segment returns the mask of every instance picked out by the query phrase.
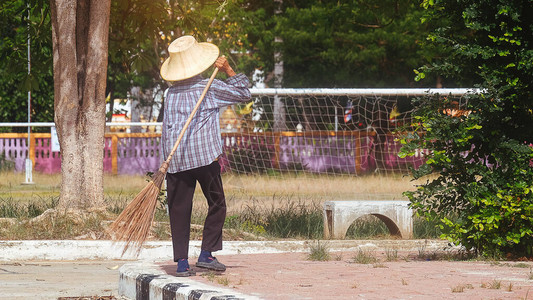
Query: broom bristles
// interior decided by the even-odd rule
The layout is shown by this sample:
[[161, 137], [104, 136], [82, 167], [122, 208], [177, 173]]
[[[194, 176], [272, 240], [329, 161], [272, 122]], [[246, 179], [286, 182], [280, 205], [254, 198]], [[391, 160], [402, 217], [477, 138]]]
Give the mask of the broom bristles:
[[136, 255], [138, 255], [150, 232], [157, 204], [157, 199], [164, 179], [166, 175], [166, 170], [169, 165], [165, 162], [153, 176], [152, 179], [134, 199], [129, 203], [118, 217], [110, 226], [110, 230], [115, 233], [114, 239], [117, 241], [123, 241], [125, 242], [122, 254], [123, 256], [130, 247], [136, 250]]

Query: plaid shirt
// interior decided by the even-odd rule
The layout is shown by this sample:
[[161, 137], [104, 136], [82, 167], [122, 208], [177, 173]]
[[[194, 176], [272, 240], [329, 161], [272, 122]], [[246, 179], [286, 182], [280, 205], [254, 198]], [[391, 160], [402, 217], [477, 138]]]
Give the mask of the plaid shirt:
[[[168, 172], [174, 173], [208, 165], [222, 154], [222, 142], [220, 130], [219, 108], [231, 105], [235, 103], [249, 101], [251, 96], [248, 86], [250, 80], [243, 74], [238, 74], [223, 81], [215, 79], [212, 83], [200, 107], [190, 124], [170, 162]], [[162, 140], [164, 159], [168, 157], [182, 129], [200, 97], [208, 81], [199, 75], [192, 78], [176, 82], [168, 91], [164, 105], [164, 116], [162, 134]]]

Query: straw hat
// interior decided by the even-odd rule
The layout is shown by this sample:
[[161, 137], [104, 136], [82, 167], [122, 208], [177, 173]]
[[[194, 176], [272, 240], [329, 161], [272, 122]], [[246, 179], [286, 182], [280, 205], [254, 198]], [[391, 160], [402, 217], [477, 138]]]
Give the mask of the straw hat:
[[178, 81], [190, 78], [201, 73], [210, 67], [215, 62], [219, 55], [219, 50], [217, 46], [208, 42], [198, 43], [193, 36], [183, 36], [173, 41], [169, 46], [168, 50], [170, 57], [165, 60], [160, 70], [161, 77], [165, 80], [170, 81]]

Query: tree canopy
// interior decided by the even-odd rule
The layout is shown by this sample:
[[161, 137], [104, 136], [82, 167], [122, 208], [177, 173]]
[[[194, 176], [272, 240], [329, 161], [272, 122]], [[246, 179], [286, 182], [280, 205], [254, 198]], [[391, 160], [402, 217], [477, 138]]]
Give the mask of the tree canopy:
[[[439, 48], [426, 43], [426, 37], [435, 24], [419, 22], [424, 13], [417, 1], [387, 1], [378, 3], [367, 0], [357, 0], [330, 2], [302, 0], [282, 1], [258, 1], [240, 0], [214, 1], [112, 0], [111, 5], [107, 91], [113, 97], [126, 98], [133, 85], [155, 93], [165, 89], [167, 84], [159, 77], [159, 68], [169, 43], [174, 39], [185, 34], [195, 35], [200, 41], [210, 41], [218, 45], [234, 66], [251, 77], [256, 69], [263, 70], [267, 84], [273, 84], [274, 52], [280, 51], [284, 64], [284, 87], [390, 87], [435, 86], [440, 79], [437, 74], [421, 83], [415, 82], [413, 69], [447, 55]], [[48, 0], [14, 0], [3, 2], [0, 6], [2, 39], [0, 43], [0, 81], [1, 89], [0, 114], [5, 121], [26, 121], [26, 94], [29, 89], [33, 90], [32, 103], [32, 121], [51, 121], [54, 114], [52, 104], [53, 97], [50, 11]], [[26, 67], [27, 15], [27, 2], [31, 10], [30, 27], [32, 62], [32, 73], [28, 76]], [[458, 84], [452, 78], [442, 83], [448, 86]], [[275, 37], [282, 39], [282, 43], [275, 43]]]

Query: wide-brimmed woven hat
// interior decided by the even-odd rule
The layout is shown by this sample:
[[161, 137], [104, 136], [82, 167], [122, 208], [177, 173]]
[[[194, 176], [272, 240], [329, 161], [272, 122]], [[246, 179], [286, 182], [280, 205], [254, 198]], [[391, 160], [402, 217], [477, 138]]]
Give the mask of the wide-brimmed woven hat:
[[215, 62], [219, 55], [219, 50], [216, 45], [206, 42], [198, 43], [193, 36], [183, 36], [173, 41], [169, 46], [168, 50], [170, 57], [165, 60], [160, 70], [161, 77], [165, 80], [170, 81], [178, 81], [190, 78], [199, 74], [206, 70]]

